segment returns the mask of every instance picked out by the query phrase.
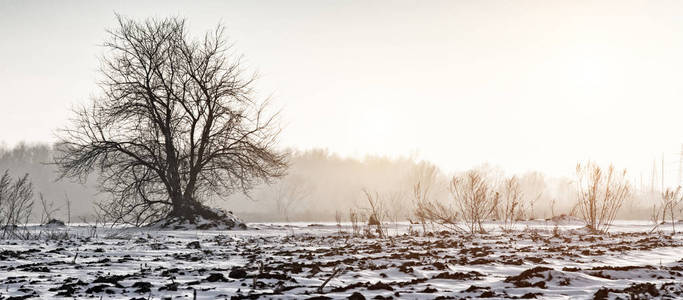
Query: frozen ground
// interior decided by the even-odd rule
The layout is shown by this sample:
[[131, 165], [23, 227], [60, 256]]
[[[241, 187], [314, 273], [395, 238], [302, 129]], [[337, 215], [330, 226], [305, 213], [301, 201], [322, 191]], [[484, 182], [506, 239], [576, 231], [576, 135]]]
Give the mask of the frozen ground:
[[[437, 230], [422, 237], [422, 227], [408, 224], [389, 225], [390, 238], [383, 239], [350, 237], [348, 224], [339, 230], [334, 224], [249, 224], [254, 229], [231, 231], [170, 231], [126, 228], [93, 230], [86, 226], [72, 226], [65, 228], [30, 228], [35, 232], [43, 231], [50, 239], [0, 241], [0, 299], [48, 298], [185, 299], [196, 299], [256, 298], [379, 299], [541, 298], [546, 299], [617, 299], [641, 298], [683, 299], [683, 235], [648, 233], [650, 226], [645, 222], [618, 222], [611, 230], [612, 234], [599, 236], [586, 233], [577, 223], [560, 225], [555, 231], [552, 223], [534, 221], [521, 223], [516, 231], [506, 234], [497, 229], [497, 224], [489, 224], [490, 234], [469, 236]], [[320, 292], [319, 287], [336, 271], [335, 275]]]

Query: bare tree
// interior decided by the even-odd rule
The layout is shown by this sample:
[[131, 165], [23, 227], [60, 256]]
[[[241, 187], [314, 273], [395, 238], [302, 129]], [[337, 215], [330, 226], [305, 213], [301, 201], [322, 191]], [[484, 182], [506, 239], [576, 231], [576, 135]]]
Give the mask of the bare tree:
[[286, 166], [285, 157], [274, 149], [279, 130], [275, 114], [266, 113], [267, 102], [254, 99], [252, 88], [253, 76], [245, 76], [238, 58], [228, 52], [230, 48], [224, 39], [222, 25], [197, 40], [189, 39], [184, 18], [149, 19], [139, 22], [117, 15], [118, 27], [109, 31], [104, 46], [106, 50], [100, 70], [102, 95], [93, 99], [92, 104], [76, 109], [72, 126], [61, 131], [55, 160], [63, 177], [79, 178], [83, 182], [90, 172], [100, 172], [99, 188], [113, 197], [99, 206], [116, 222], [145, 224], [170, 216], [193, 221], [195, 217], [218, 218], [217, 213], [204, 205], [204, 201], [212, 197], [222, 198], [236, 191], [247, 192], [253, 185], [282, 175]]
[[578, 195], [578, 207], [581, 214], [589, 229], [598, 232], [606, 232], [614, 221], [617, 212], [625, 200], [630, 197], [631, 191], [631, 187], [625, 176], [626, 170], [621, 172], [615, 171], [614, 167], [610, 165], [606, 172], [594, 163], [590, 162], [584, 165], [577, 164], [576, 170], [578, 179], [577, 183]]
[[17, 178], [16, 180], [12, 180], [7, 170], [0, 177], [0, 225], [2, 225], [2, 238], [15, 235], [17, 226], [21, 224], [26, 224], [32, 212], [33, 200], [33, 186], [29, 178], [28, 174]]
[[490, 184], [482, 173], [476, 170], [470, 170], [463, 175], [453, 177], [450, 187], [451, 193], [456, 206], [460, 213], [462, 220], [470, 233], [476, 233], [474, 232], [484, 233], [485, 230], [482, 224], [492, 213], [494, 205], [498, 200], [500, 196]]

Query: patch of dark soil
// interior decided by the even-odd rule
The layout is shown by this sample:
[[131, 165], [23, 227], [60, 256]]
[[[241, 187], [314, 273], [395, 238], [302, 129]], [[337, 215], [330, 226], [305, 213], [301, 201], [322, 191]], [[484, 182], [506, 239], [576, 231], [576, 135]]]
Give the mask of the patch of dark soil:
[[235, 267], [229, 272], [228, 276], [229, 278], [238, 279], [246, 278], [247, 276], [247, 272], [242, 268]]
[[14, 296], [12, 296], [5, 299], [7, 300], [19, 300], [35, 298], [37, 296], [34, 294], [28, 294], [30, 295]]
[[363, 282], [358, 282], [342, 287], [336, 287], [331, 289], [331, 292], [335, 293], [339, 292], [343, 292], [349, 290], [364, 287], [368, 286], [367, 285], [367, 283]]
[[522, 259], [514, 256], [507, 255], [503, 255], [499, 257], [499, 262], [506, 265], [521, 265], [525, 262]]
[[179, 286], [178, 283], [174, 282], [173, 282], [159, 288], [159, 291], [177, 291]]
[[469, 292], [467, 293], [474, 292], [481, 290], [489, 290], [492, 288], [488, 287], [483, 287], [472, 285], [470, 287], [463, 291], [464, 292]]
[[67, 278], [61, 286], [57, 287], [50, 288], [48, 291], [54, 292], [58, 292], [56, 296], [65, 297], [71, 297], [80, 289], [79, 286], [86, 286], [87, 284], [79, 279], [79, 280], [75, 282], [71, 282], [76, 278]]
[[138, 281], [139, 282], [135, 282], [131, 287], [136, 289], [135, 292], [141, 294], [145, 294], [150, 292], [151, 290], [152, 285], [150, 282]]
[[468, 262], [468, 264], [473, 265], [480, 265], [491, 264], [496, 262], [495, 260], [482, 258], [479, 258]]
[[544, 264], [546, 263], [543, 258], [537, 257], [528, 256], [524, 258], [524, 260], [537, 264]]
[[186, 246], [187, 249], [201, 249], [201, 246], [199, 241], [195, 241], [188, 243]]
[[459, 272], [451, 273], [445, 272], [435, 275], [437, 276], [432, 277], [432, 279], [440, 279], [461, 280], [480, 280], [485, 275], [476, 271], [471, 271], [466, 273]]
[[39, 252], [41, 251], [37, 249], [28, 249], [30, 250], [20, 251], [4, 250], [0, 251], [0, 261], [8, 261], [12, 259], [26, 259], [28, 254]]
[[417, 265], [419, 265], [415, 262], [412, 261], [402, 262], [401, 266], [399, 266], [398, 270], [401, 272], [408, 274], [412, 274], [414, 271], [415, 270], [411, 267]]
[[289, 275], [280, 273], [272, 273], [268, 272], [270, 273], [265, 273], [257, 275], [258, 279], [273, 279], [283, 281], [290, 281], [296, 283], [297, 281]]
[[369, 290], [384, 290], [393, 291], [394, 289], [389, 284], [381, 282], [377, 282], [377, 283], [369, 285], [367, 288]]
[[50, 269], [45, 266], [29, 266], [21, 269], [23, 270], [21, 271], [40, 273], [49, 273], [50, 271]]
[[602, 270], [621, 271], [630, 271], [640, 269], [647, 269], [652, 270], [656, 269], [655, 267], [647, 265], [648, 266], [600, 266], [589, 269], [593, 271], [598, 270]]
[[638, 284], [633, 284], [622, 291], [628, 293], [631, 299], [635, 299], [642, 295], [646, 297], [655, 296], [653, 297], [659, 296], [659, 292], [656, 287], [654, 283], [642, 283]]
[[609, 299], [610, 293], [621, 294], [627, 294], [629, 299], [650, 299], [655, 297], [660, 296], [660, 292], [657, 288], [655, 284], [651, 283], [637, 283], [630, 286], [624, 289], [612, 289], [602, 288], [597, 291], [594, 295], [593, 300], [605, 300]]
[[362, 294], [358, 292], [355, 292], [351, 294], [347, 299], [352, 300], [364, 300], [366, 299]]
[[483, 246], [485, 247], [479, 247], [465, 248], [461, 249], [460, 254], [468, 254], [473, 257], [484, 257], [493, 254], [490, 247]]
[[520, 295], [520, 299], [536, 299], [543, 296], [543, 293], [527, 293], [521, 296]]
[[228, 282], [229, 280], [221, 273], [211, 273], [205, 280], [209, 282]]
[[400, 286], [398, 287], [403, 287], [410, 286], [426, 282], [429, 279], [425, 278], [415, 278], [415, 279], [408, 281], [398, 282], [394, 282], [394, 284]]
[[92, 283], [106, 283], [114, 285], [114, 286], [119, 288], [123, 288], [123, 287], [119, 282], [119, 281], [124, 280], [128, 278], [134, 276], [132, 275], [112, 275], [108, 276], [102, 276], [95, 279]]
[[110, 289], [112, 286], [107, 284], [98, 284], [100, 285], [95, 285], [89, 288], [85, 291], [85, 293], [90, 294], [98, 294], [104, 292], [108, 294], [114, 294], [115, 292], [114, 290]]
[[504, 282], [513, 283], [517, 287], [534, 287], [545, 288], [545, 281], [540, 281], [533, 284], [530, 283], [529, 280], [535, 278], [540, 278], [545, 279], [545, 277], [542, 273], [553, 269], [545, 267], [540, 267], [535, 267], [531, 269], [526, 270], [515, 276], [510, 276], [505, 279]]
[[483, 291], [479, 296], [479, 298], [493, 298], [498, 296], [492, 291]]

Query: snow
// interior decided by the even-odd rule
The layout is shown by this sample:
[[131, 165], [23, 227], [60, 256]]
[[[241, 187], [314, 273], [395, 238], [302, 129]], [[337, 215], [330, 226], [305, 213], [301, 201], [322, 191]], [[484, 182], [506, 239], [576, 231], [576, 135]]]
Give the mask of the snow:
[[[497, 222], [486, 223], [489, 233], [471, 236], [436, 230], [424, 236], [420, 225], [386, 223], [390, 238], [382, 239], [350, 236], [351, 224], [343, 224], [340, 234], [336, 224], [279, 223], [251, 224], [245, 230], [174, 230], [155, 228], [94, 228], [76, 224], [61, 228], [29, 227], [34, 233], [47, 230], [52, 233], [35, 240], [0, 240], [0, 298], [30, 296], [44, 298], [160, 299], [182, 297], [191, 300], [195, 292], [198, 299], [254, 297], [291, 299], [323, 296], [335, 299], [345, 299], [356, 292], [369, 299], [377, 296], [414, 299], [491, 297], [496, 298], [535, 297], [547, 299], [589, 299], [606, 294], [608, 299], [638, 295], [642, 298], [683, 298], [683, 234], [671, 235], [670, 231], [649, 233], [651, 226], [646, 222], [618, 221], [607, 235], [593, 235], [582, 229], [582, 224], [573, 220], [554, 222], [541, 220], [521, 222], [512, 233], [501, 232]], [[345, 269], [329, 281], [320, 295], [318, 289], [338, 267]]]

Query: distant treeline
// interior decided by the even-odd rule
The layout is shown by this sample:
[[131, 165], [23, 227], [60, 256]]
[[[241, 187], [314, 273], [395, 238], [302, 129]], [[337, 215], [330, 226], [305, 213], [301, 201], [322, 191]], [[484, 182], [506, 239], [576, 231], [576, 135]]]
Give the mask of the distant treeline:
[[[419, 161], [410, 157], [391, 158], [380, 156], [367, 156], [361, 159], [342, 157], [326, 150], [316, 149], [306, 151], [290, 150], [290, 168], [287, 176], [270, 185], [262, 185], [251, 193], [252, 202], [245, 195], [232, 195], [224, 205], [249, 220], [258, 221], [284, 220], [295, 221], [334, 221], [336, 214], [342, 214], [342, 221], [347, 221], [349, 210], [366, 209], [368, 204], [363, 190], [379, 195], [389, 209], [391, 217], [401, 221], [410, 220], [417, 221], [414, 216], [415, 202], [414, 187], [420, 180], [426, 169], [436, 168], [435, 182], [430, 196], [447, 205], [452, 198], [448, 188], [451, 177], [458, 174], [447, 174], [428, 161]], [[530, 172], [522, 174], [506, 174], [500, 169], [485, 164], [474, 168], [483, 172], [494, 185], [501, 185], [506, 177], [517, 176], [523, 196], [529, 205], [525, 209], [525, 218], [546, 219], [554, 216], [576, 214], [577, 194], [573, 178], [551, 178], [539, 172]], [[636, 192], [634, 197], [623, 206], [618, 215], [622, 219], [649, 219], [650, 205], [640, 193]]]
[[[363, 190], [382, 196], [390, 209], [392, 218], [403, 221], [413, 219], [414, 201], [413, 188], [426, 168], [436, 168], [435, 183], [431, 194], [436, 200], [448, 203], [450, 195], [448, 189], [449, 180], [454, 174], [445, 174], [428, 161], [419, 161], [411, 157], [392, 158], [380, 156], [367, 156], [362, 159], [343, 157], [322, 149], [304, 151], [289, 150], [289, 169], [286, 176], [270, 183], [257, 186], [249, 195], [237, 194], [227, 195], [222, 199], [206, 199], [210, 204], [230, 210], [248, 221], [334, 221], [336, 213], [342, 215], [343, 222], [351, 209], [363, 209], [367, 205]], [[12, 148], [0, 147], [0, 171], [8, 170], [14, 177], [28, 173], [34, 185], [36, 194], [41, 193], [48, 204], [59, 210], [53, 215], [58, 218], [67, 219], [66, 198], [71, 201], [72, 222], [78, 222], [85, 218], [93, 220], [95, 213], [95, 201], [108, 196], [97, 192], [95, 175], [83, 184], [67, 180], [57, 181], [56, 167], [51, 164], [53, 152], [52, 147], [46, 144], [20, 144]], [[576, 202], [576, 191], [572, 178], [550, 178], [539, 172], [516, 174], [524, 197], [531, 203], [525, 212], [526, 218], [549, 218], [554, 215], [571, 214]], [[649, 218], [651, 195], [636, 192], [634, 197], [621, 208], [618, 219], [645, 219]], [[488, 165], [482, 165], [476, 168], [487, 174], [488, 179], [500, 183], [508, 174]], [[42, 208], [37, 198], [34, 210], [35, 220], [39, 218]]]
[[11, 148], [0, 147], [0, 172], [7, 170], [14, 177], [22, 176], [27, 173], [34, 186], [35, 199], [32, 221], [37, 222], [40, 218], [43, 208], [39, 197], [41, 193], [46, 205], [45, 209], [54, 210], [53, 217], [63, 220], [68, 218], [69, 212], [66, 204], [68, 199], [71, 203], [70, 208], [72, 222], [81, 222], [84, 217], [92, 221], [94, 217], [94, 201], [98, 198], [106, 195], [98, 195], [96, 188], [96, 180], [92, 179], [83, 184], [67, 180], [57, 181], [56, 167], [51, 164], [52, 160], [53, 150], [51, 146], [46, 144], [21, 144]]

